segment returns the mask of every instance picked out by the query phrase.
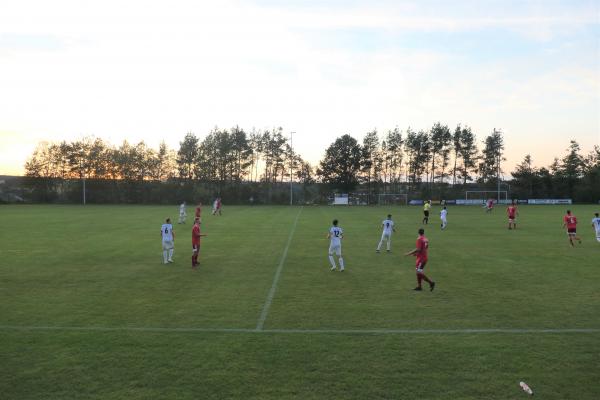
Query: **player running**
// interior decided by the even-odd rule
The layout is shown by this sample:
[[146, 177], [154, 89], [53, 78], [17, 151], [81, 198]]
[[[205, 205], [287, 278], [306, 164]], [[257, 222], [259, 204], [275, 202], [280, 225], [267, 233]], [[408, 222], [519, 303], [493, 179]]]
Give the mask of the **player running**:
[[187, 217], [186, 210], [186, 205], [185, 200], [180, 206], [179, 213], [179, 217], [178, 224], [185, 224], [186, 218]]
[[387, 214], [387, 219], [382, 222], [382, 226], [383, 230], [381, 238], [376, 250], [377, 253], [379, 253], [384, 240], [387, 240], [387, 252], [391, 252], [391, 236], [394, 231], [395, 233], [394, 223], [391, 218], [391, 214]]
[[418, 291], [422, 291], [422, 279], [429, 283], [430, 291], [433, 291], [435, 286], [435, 282], [430, 280], [423, 272], [428, 260], [428, 239], [424, 235], [424, 230], [422, 227], [418, 232], [419, 235], [416, 242], [416, 248], [409, 252], [404, 255], [407, 256], [412, 255], [416, 256], [416, 274], [418, 286], [413, 290]]
[[571, 246], [574, 247], [573, 239], [578, 240], [579, 244], [583, 243], [577, 235], [576, 230], [577, 222], [577, 218], [573, 215], [572, 215], [570, 210], [567, 210], [567, 214], [563, 218], [563, 228], [566, 226], [569, 239]]
[[594, 213], [595, 217], [592, 220], [592, 225], [595, 231], [597, 241], [600, 242], [600, 218], [599, 213]]
[[424, 217], [422, 221], [422, 224], [428, 224], [430, 210], [431, 208], [431, 200], [425, 202], [423, 210]]
[[195, 218], [194, 225], [192, 231], [192, 252], [193, 250], [192, 259], [192, 268], [195, 270], [199, 264], [198, 259], [200, 248], [201, 236], [208, 236], [205, 234], [200, 234], [200, 218]]
[[508, 228], [509, 230], [513, 229], [517, 230], [515, 221], [518, 214], [518, 210], [516, 205], [514, 201], [507, 207], [508, 224]]
[[167, 218], [165, 222], [161, 227], [161, 231], [163, 254], [163, 260], [164, 264], [171, 263], [174, 261], [172, 259], [174, 251], [174, 242], [175, 236], [171, 222], [170, 218]]
[[441, 211], [440, 210], [441, 228], [444, 231], [447, 225], [447, 208], [445, 205]]
[[330, 239], [329, 255], [329, 259], [332, 266], [331, 271], [336, 271], [336, 265], [333, 256], [334, 253], [337, 254], [340, 267], [340, 272], [344, 272], [344, 262], [342, 256], [341, 245], [341, 241], [343, 238], [343, 232], [342, 228], [338, 227], [338, 220], [336, 219], [332, 221], [333, 225], [330, 229], [327, 238]]

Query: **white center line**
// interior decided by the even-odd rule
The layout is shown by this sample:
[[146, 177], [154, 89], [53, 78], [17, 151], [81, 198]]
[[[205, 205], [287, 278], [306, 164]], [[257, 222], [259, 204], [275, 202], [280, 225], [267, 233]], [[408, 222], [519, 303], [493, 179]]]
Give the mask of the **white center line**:
[[299, 217], [303, 209], [302, 206], [298, 212], [289, 235], [288, 240], [283, 253], [279, 264], [274, 277], [273, 282], [264, 305], [256, 327], [256, 331], [262, 331], [272, 302], [277, 288], [278, 283], [288, 251], [290, 245], [296, 228]]
[[572, 334], [578, 333], [589, 334], [600, 334], [600, 328], [477, 328], [455, 329], [338, 329], [267, 329], [233, 328], [155, 327], [140, 327], [126, 326], [120, 327], [84, 326], [24, 326], [0, 325], [0, 330], [7, 331], [13, 330], [18, 331], [78, 331], [101, 332], [146, 332], [169, 333], [235, 333], [288, 334], [333, 334], [356, 335], [384, 335], [407, 334], [436, 334], [440, 335], [455, 334]]

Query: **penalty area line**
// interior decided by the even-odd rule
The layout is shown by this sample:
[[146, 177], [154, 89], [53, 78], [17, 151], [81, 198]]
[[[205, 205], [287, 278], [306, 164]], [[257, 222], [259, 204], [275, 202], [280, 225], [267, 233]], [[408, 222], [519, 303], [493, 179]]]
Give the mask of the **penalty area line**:
[[283, 253], [278, 266], [270, 289], [266, 300], [264, 304], [255, 330], [258, 331], [263, 331], [264, 324], [274, 297], [283, 267], [287, 256], [288, 250], [295, 232], [298, 220], [303, 209], [303, 206], [301, 206], [297, 214], [291, 230]]
[[0, 325], [0, 330], [5, 331], [71, 331], [104, 332], [145, 332], [168, 333], [255, 333], [272, 334], [334, 334], [357, 335], [387, 335], [410, 334], [436, 334], [441, 335], [454, 334], [549, 334], [600, 333], [600, 328], [502, 328], [476, 329], [292, 329], [263, 329], [259, 330], [250, 328], [227, 328], [161, 327], [134, 327], [68, 326], [26, 326]]

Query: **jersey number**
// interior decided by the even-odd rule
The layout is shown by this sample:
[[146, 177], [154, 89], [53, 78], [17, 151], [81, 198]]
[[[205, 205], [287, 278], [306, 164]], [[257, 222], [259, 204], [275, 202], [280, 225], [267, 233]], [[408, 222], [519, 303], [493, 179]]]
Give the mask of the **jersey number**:
[[388, 223], [386, 223], [386, 227], [389, 228], [390, 226], [390, 224]]
[[168, 231], [168, 228], [165, 228], [164, 233], [166, 234], [170, 233]]
[[334, 235], [335, 237], [339, 237], [340, 233], [340, 232], [336, 230], [335, 232], [334, 230]]

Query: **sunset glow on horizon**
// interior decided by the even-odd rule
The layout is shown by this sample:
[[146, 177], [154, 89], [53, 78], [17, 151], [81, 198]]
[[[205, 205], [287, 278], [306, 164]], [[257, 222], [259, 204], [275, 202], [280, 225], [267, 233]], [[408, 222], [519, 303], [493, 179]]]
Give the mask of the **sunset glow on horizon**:
[[427, 130], [438, 121], [453, 130], [458, 123], [472, 127], [479, 143], [496, 128], [503, 131], [506, 151], [505, 176], [529, 153], [538, 167], [549, 165], [554, 157], [563, 157], [571, 139], [580, 143], [583, 156], [600, 142], [600, 22], [598, 1], [517, 1], [453, 2], [431, 1], [382, 2], [338, 1], [216, 1], [55, 1], [28, 0], [0, 3], [0, 175], [23, 174], [25, 162], [39, 142], [71, 141], [87, 136], [99, 137], [114, 145], [144, 141], [155, 149], [163, 139], [174, 150], [188, 131], [203, 139], [212, 129], [239, 126], [247, 131], [283, 127], [285, 136], [294, 131], [294, 150], [315, 166], [323, 156], [326, 147], [346, 132], [359, 140], [375, 128], [382, 135], [393, 128]]

